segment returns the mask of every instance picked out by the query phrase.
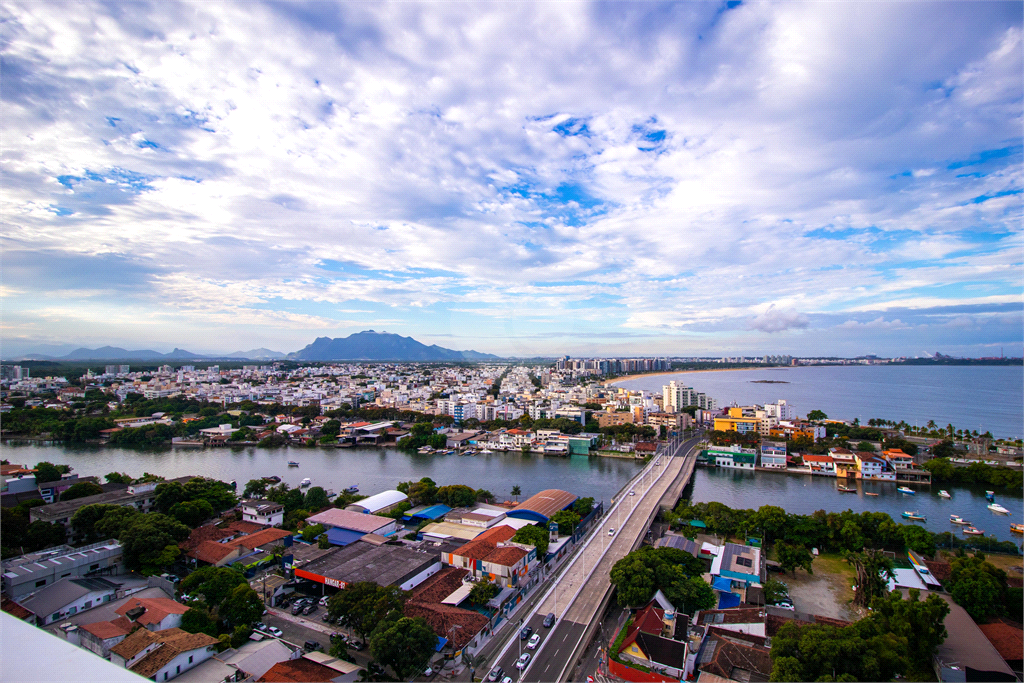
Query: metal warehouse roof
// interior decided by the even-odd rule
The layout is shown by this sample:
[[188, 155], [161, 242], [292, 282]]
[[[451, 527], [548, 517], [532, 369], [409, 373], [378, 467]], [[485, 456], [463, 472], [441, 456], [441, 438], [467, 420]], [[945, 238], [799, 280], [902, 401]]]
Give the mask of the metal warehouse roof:
[[408, 499], [406, 495], [396, 490], [387, 490], [351, 504], [345, 509], [356, 511], [364, 510], [372, 514], [378, 511], [395, 505]]
[[426, 519], [433, 520], [442, 517], [453, 509], [443, 504], [438, 504], [415, 511], [410, 510], [406, 515], [409, 519]]
[[547, 522], [553, 514], [570, 506], [577, 500], [577, 496], [568, 492], [556, 489], [548, 489], [535, 494], [513, 509], [507, 512], [507, 516], [533, 520]]

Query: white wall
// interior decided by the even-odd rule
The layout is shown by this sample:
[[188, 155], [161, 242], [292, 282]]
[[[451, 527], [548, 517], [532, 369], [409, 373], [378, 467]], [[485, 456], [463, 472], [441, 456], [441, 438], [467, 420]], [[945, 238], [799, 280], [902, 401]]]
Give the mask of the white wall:
[[[155, 679], [158, 683], [165, 680], [170, 680], [194, 667], [213, 656], [213, 645], [205, 648], [185, 652], [177, 656], [157, 672]], [[191, 656], [193, 661], [189, 662]]]
[[399, 586], [403, 590], [410, 590], [421, 583], [434, 574], [440, 571], [444, 566], [439, 560], [423, 571], [402, 584]]

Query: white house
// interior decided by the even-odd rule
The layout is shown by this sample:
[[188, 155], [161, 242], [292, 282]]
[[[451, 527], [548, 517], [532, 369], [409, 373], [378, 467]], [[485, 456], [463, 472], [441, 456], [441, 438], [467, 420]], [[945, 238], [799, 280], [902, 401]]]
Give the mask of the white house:
[[48, 625], [67, 617], [103, 604], [115, 598], [120, 585], [103, 578], [63, 578], [22, 600], [20, 604], [35, 615], [35, 623], [40, 626]]
[[278, 526], [283, 523], [284, 511], [283, 505], [269, 501], [261, 500], [244, 500], [241, 504], [242, 517], [243, 521], [247, 521], [271, 527]]
[[192, 634], [176, 628], [154, 632], [144, 629], [140, 629], [127, 636], [124, 640], [110, 648], [110, 662], [123, 667], [145, 678], [159, 682], [170, 680], [213, 656], [218, 640], [203, 633]]

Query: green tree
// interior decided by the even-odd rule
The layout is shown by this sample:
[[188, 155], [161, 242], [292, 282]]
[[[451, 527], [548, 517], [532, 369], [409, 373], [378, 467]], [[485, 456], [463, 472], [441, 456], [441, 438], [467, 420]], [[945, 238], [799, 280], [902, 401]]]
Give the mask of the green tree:
[[474, 605], [485, 605], [487, 601], [496, 596], [501, 590], [500, 586], [494, 583], [487, 581], [480, 581], [473, 585], [470, 591], [468, 598], [469, 602]]
[[663, 591], [669, 600], [676, 604], [681, 604], [689, 600], [696, 604], [704, 601], [704, 593], [693, 584], [686, 584], [689, 577], [700, 577], [705, 568], [704, 563], [686, 552], [673, 548], [654, 548], [650, 546], [644, 546], [630, 553], [615, 563], [610, 572], [610, 581], [617, 589], [617, 598], [620, 605], [638, 607], [647, 603], [659, 588]]
[[98, 539], [99, 537], [95, 530], [95, 524], [109, 512], [121, 506], [102, 504], [91, 504], [79, 508], [71, 518], [71, 525], [75, 532], [79, 536], [86, 542], [91, 542]]
[[157, 509], [161, 512], [168, 513], [173, 506], [179, 503], [190, 500], [182, 484], [178, 482], [166, 482], [157, 485], [155, 492], [155, 497], [154, 502]]
[[403, 617], [395, 621], [383, 623], [374, 633], [370, 641], [370, 653], [376, 661], [385, 666], [389, 666], [400, 680], [410, 679], [424, 670], [437, 645], [437, 636], [422, 617], [412, 618]]
[[957, 557], [951, 563], [950, 578], [947, 583], [954, 602], [960, 605], [977, 621], [986, 621], [992, 617], [1003, 614], [1007, 593], [1007, 581], [1005, 572], [984, 560], [983, 556], [977, 555], [973, 557]]
[[66, 489], [60, 496], [60, 501], [67, 501], [103, 493], [103, 488], [92, 482], [79, 482]]
[[898, 532], [904, 544], [910, 549], [918, 553], [928, 556], [933, 556], [937, 549], [933, 534], [929, 532], [924, 528], [912, 525], [900, 525]]
[[518, 503], [518, 498], [522, 493], [521, 487], [518, 485], [514, 485], [511, 490], [511, 494], [516, 500]]
[[58, 467], [47, 461], [36, 463], [35, 470], [35, 479], [38, 484], [55, 481], [60, 481], [62, 477], [61, 472]]
[[791, 544], [781, 541], [775, 543], [775, 548], [778, 560], [784, 571], [792, 571], [795, 576], [795, 568], [802, 568], [810, 574], [813, 574], [813, 557], [806, 547], [798, 544]]
[[857, 585], [854, 600], [855, 604], [866, 607], [870, 605], [872, 600], [883, 595], [887, 592], [888, 578], [895, 578], [893, 562], [884, 556], [880, 550], [865, 549], [861, 552], [847, 553], [846, 560], [857, 572]]
[[180, 627], [183, 630], [190, 633], [204, 633], [212, 637], [217, 637], [217, 626], [216, 622], [205, 609], [189, 608], [182, 616]]
[[38, 550], [65, 543], [66, 539], [66, 530], [63, 525], [56, 523], [52, 523], [41, 520], [37, 520], [28, 524], [25, 533], [25, 545], [33, 550]]
[[933, 458], [950, 458], [957, 457], [957, 451], [954, 446], [952, 440], [946, 439], [937, 444], [931, 448], [931, 454]]
[[181, 590], [187, 593], [203, 595], [207, 603], [211, 605], [218, 605], [222, 603], [231, 595], [235, 588], [244, 585], [248, 585], [244, 575], [239, 571], [231, 568], [206, 566], [196, 570], [181, 581]]
[[316, 524], [314, 525], [306, 526], [301, 532], [303, 539], [308, 542], [311, 542], [326, 531], [326, 527], [322, 524]]
[[717, 603], [717, 597], [712, 587], [699, 576], [691, 576], [673, 583], [669, 587], [666, 596], [680, 604], [684, 613], [691, 615], [697, 610], [705, 610], [714, 608]]
[[339, 623], [352, 629], [364, 639], [383, 621], [388, 618], [397, 619], [408, 596], [407, 593], [394, 586], [382, 587], [373, 582], [357, 582], [333, 595], [328, 602], [328, 611], [331, 616], [340, 619]]
[[233, 626], [248, 625], [258, 621], [262, 615], [264, 605], [258, 594], [245, 582], [234, 587], [231, 592], [221, 605], [218, 611], [219, 616]]
[[118, 539], [121, 543], [126, 567], [133, 570], [161, 568], [167, 564], [168, 557], [172, 562], [178, 555], [178, 544], [189, 536], [190, 529], [176, 520], [160, 513], [140, 514], [130, 520], [119, 534]]
[[112, 472], [105, 475], [106, 482], [110, 483], [131, 484], [133, 480], [129, 475], [125, 473]]
[[788, 595], [788, 591], [785, 585], [780, 581], [770, 577], [763, 585], [763, 590], [767, 604], [776, 604]]
[[208, 519], [213, 516], [213, 507], [205, 500], [199, 499], [192, 501], [187, 501], [178, 503], [171, 507], [169, 514], [183, 524], [191, 528], [195, 528], [199, 526]]
[[754, 515], [750, 518], [749, 525], [752, 531], [763, 533], [765, 543], [783, 536], [789, 523], [789, 516], [782, 507], [766, 505], [760, 507]]
[[872, 453], [876, 451], [875, 446], [871, 442], [865, 441], [861, 441], [857, 444], [856, 449], [857, 451], [864, 452]]
[[580, 517], [576, 512], [569, 510], [562, 510], [555, 513], [551, 516], [550, 520], [558, 525], [560, 535], [571, 535], [581, 521]]
[[321, 433], [322, 435], [336, 438], [340, 432], [341, 422], [335, 419], [331, 419], [324, 423], [324, 424], [321, 428]]
[[824, 420], [829, 417], [822, 411], [817, 409], [810, 411], [807, 415], [807, 419], [812, 422]]
[[119, 537], [124, 528], [136, 518], [143, 515], [133, 507], [121, 506], [103, 506], [108, 508], [101, 518], [95, 522], [94, 527], [95, 534], [100, 538], [114, 538]]
[[547, 531], [535, 525], [531, 525], [520, 528], [511, 539], [514, 542], [526, 545], [532, 545], [536, 547], [538, 560], [545, 561], [550, 539]]
[[594, 503], [594, 497], [585, 497], [577, 500], [573, 505], [572, 510], [582, 519], [589, 515], [593, 509]]
[[322, 487], [314, 486], [309, 489], [305, 496], [304, 507], [310, 511], [317, 512], [329, 506], [330, 504], [325, 491]]
[[255, 497], [262, 497], [266, 495], [268, 484], [267, 480], [260, 478], [262, 479], [253, 479], [248, 481], [243, 491], [243, 498], [249, 499]]
[[441, 487], [437, 491], [437, 497], [439, 501], [451, 508], [464, 507], [472, 506], [476, 501], [476, 491], [469, 486], [461, 485], [450, 485]]

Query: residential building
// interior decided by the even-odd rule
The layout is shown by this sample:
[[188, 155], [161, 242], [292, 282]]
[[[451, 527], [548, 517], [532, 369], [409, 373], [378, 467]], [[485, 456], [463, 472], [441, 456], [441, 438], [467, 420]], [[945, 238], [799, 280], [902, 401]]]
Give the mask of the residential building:
[[885, 467], [885, 462], [872, 453], [860, 452], [855, 452], [854, 456], [857, 464], [858, 478], [876, 480], [895, 481], [896, 475], [894, 471], [887, 471]]
[[905, 453], [900, 449], [888, 449], [882, 451], [881, 457], [888, 463], [889, 467], [895, 471], [914, 468], [914, 464], [913, 457]]
[[731, 580], [734, 588], [746, 588], [754, 584], [763, 584], [766, 570], [765, 559], [760, 548], [732, 543], [725, 543], [721, 550], [714, 558], [710, 572], [713, 577], [725, 577]]
[[329, 541], [334, 545], [345, 546], [358, 540], [367, 534], [376, 534], [382, 536], [394, 534], [398, 529], [397, 520], [385, 517], [346, 510], [332, 508], [306, 519], [307, 524], [321, 524], [328, 529], [327, 533]]
[[786, 442], [780, 442], [762, 441], [760, 451], [761, 467], [773, 469], [785, 469], [787, 466], [787, 446]]
[[514, 587], [528, 574], [530, 566], [536, 559], [536, 550], [533, 546], [514, 543], [510, 540], [516, 533], [515, 529], [508, 526], [501, 525], [482, 533], [473, 540], [441, 556], [442, 562], [447, 565], [468, 570], [473, 576], [497, 583], [503, 587]]
[[832, 455], [822, 455], [806, 453], [801, 456], [806, 469], [812, 473], [830, 476], [836, 476], [835, 462]]
[[760, 433], [761, 427], [761, 419], [755, 416], [744, 416], [741, 408], [735, 407], [729, 408], [728, 414], [714, 418], [714, 430], [719, 431], [734, 431], [742, 434], [755, 433]]
[[743, 448], [734, 444], [728, 447], [718, 447], [714, 446], [705, 451], [705, 457], [707, 464], [725, 468], [745, 469], [754, 470], [758, 451], [753, 449]]
[[242, 520], [251, 522], [265, 526], [274, 527], [283, 524], [284, 510], [283, 505], [271, 501], [261, 500], [245, 500], [241, 502]]
[[658, 608], [653, 600], [646, 607], [637, 611], [619, 647], [619, 656], [623, 659], [651, 669], [658, 669], [671, 676], [683, 679], [688, 653], [688, 646], [686, 640], [677, 640], [673, 638], [676, 629], [674, 613], [670, 620], [671, 624], [666, 621], [666, 610]]
[[635, 421], [635, 416], [633, 412], [623, 411], [604, 411], [595, 413], [599, 426], [602, 428], [614, 426], [619, 426], [625, 424], [633, 424]]
[[144, 629], [136, 630], [110, 649], [110, 661], [141, 676], [158, 682], [170, 680], [213, 656], [219, 641], [203, 633], [192, 634], [176, 628], [154, 632]]

